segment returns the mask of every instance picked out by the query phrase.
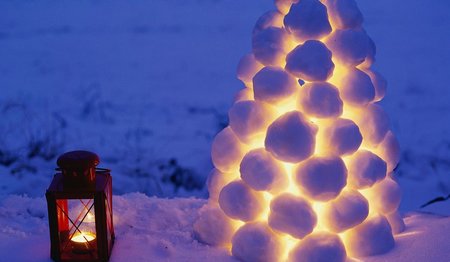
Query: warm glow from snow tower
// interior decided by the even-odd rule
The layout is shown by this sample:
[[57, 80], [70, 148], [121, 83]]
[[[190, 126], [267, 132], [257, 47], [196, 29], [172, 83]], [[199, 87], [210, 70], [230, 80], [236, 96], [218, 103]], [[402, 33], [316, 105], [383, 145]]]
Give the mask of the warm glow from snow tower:
[[212, 158], [215, 168], [208, 179], [209, 203], [203, 207], [194, 229], [198, 240], [209, 244], [228, 248], [233, 256], [243, 261], [339, 261], [384, 253], [394, 246], [393, 234], [402, 232], [403, 222], [397, 211], [402, 195], [392, 173], [399, 160], [399, 144], [390, 129], [388, 117], [378, 102], [383, 99], [386, 89], [386, 80], [372, 69], [375, 55], [375, 45], [362, 27], [363, 18], [354, 0], [275, 0], [277, 11], [269, 11], [258, 20], [252, 34], [252, 52], [241, 59], [238, 68], [238, 78], [247, 86], [238, 95], [229, 113], [229, 126], [217, 135], [212, 146]]

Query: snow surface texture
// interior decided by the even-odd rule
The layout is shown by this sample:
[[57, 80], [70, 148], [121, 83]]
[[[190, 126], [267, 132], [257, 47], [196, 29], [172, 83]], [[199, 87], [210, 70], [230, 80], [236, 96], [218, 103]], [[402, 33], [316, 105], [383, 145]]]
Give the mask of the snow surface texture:
[[[321, 1], [317, 0], [303, 0], [291, 5], [287, 14], [283, 14], [285, 5], [279, 13], [265, 13], [256, 23], [252, 37], [252, 54], [244, 56], [238, 66], [238, 77], [249, 91], [245, 97], [241, 95], [229, 111], [230, 124], [215, 137], [212, 148], [212, 157], [216, 172], [212, 172], [210, 209], [215, 211], [205, 212], [196, 224], [196, 234], [203, 243], [231, 248], [232, 255], [242, 261], [330, 261], [343, 262], [350, 258], [360, 258], [386, 253], [395, 247], [394, 234], [402, 233], [402, 218], [397, 214], [402, 194], [393, 170], [398, 164], [400, 151], [386, 113], [378, 102], [384, 98], [386, 83], [380, 74], [373, 72], [375, 46], [361, 26], [362, 20], [358, 6], [354, 0]], [[218, 234], [212, 229], [222, 222], [225, 228], [224, 234]], [[224, 213], [218, 218], [217, 204]], [[229, 242], [230, 228], [235, 229]], [[219, 179], [228, 175], [230, 179]]]
[[[116, 239], [110, 262], [135, 262], [158, 261], [194, 262], [203, 261], [228, 262], [237, 262], [238, 260], [232, 257], [229, 251], [221, 248], [215, 248], [198, 242], [194, 236], [194, 222], [203, 217], [203, 213], [207, 212], [217, 220], [214, 230], [217, 239], [226, 239], [231, 237], [230, 227], [223, 227], [222, 216], [214, 207], [211, 211], [205, 211], [206, 201], [198, 199], [169, 199], [151, 198], [143, 194], [134, 193], [121, 196], [113, 196], [114, 220]], [[50, 262], [50, 242], [47, 223], [47, 211], [45, 197], [33, 198], [17, 196], [9, 196], [0, 201], [0, 256], [10, 262], [22, 262], [26, 261], [41, 262]], [[450, 255], [448, 247], [448, 237], [450, 233], [450, 218], [420, 213], [411, 213], [404, 216], [407, 230], [395, 237], [396, 245], [392, 251], [384, 255], [364, 258], [364, 262], [383, 262], [387, 261], [406, 262], [420, 262], [424, 261], [447, 262]], [[316, 255], [311, 249], [311, 245], [318, 245], [316, 240], [307, 246], [297, 247], [302, 249], [302, 253], [308, 252], [309, 258]], [[325, 244], [333, 249], [336, 255], [343, 255], [336, 240]], [[260, 234], [267, 236], [266, 241], [273, 236], [264, 231], [263, 227]], [[261, 250], [259, 254], [270, 255], [271, 250]], [[448, 205], [438, 206], [442, 210], [450, 210]], [[260, 245], [273, 245], [269, 242], [261, 242]], [[253, 230], [261, 230], [258, 226]]]

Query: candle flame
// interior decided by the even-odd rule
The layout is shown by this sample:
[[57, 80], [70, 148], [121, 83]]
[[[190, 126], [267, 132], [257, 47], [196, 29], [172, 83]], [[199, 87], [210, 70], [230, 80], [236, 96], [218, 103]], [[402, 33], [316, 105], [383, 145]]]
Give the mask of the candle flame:
[[74, 235], [71, 239], [71, 241], [78, 243], [82, 243], [89, 242], [95, 239], [96, 237], [97, 236], [93, 233], [89, 232], [82, 232]]

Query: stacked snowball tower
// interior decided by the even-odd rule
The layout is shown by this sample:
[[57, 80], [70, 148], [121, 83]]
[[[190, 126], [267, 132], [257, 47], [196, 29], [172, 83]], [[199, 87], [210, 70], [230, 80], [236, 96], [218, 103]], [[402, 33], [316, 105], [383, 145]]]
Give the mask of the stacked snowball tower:
[[362, 27], [363, 18], [355, 0], [275, 0], [276, 10], [265, 13], [257, 22], [252, 34], [252, 52], [241, 59], [237, 74], [246, 87], [239, 92], [229, 112], [229, 125], [215, 137], [212, 147], [212, 160], [215, 167], [208, 178], [209, 201], [201, 210], [194, 227], [195, 236], [202, 242], [228, 249], [234, 257], [242, 261], [341, 261], [386, 253], [395, 246], [394, 236], [404, 230], [404, 223], [397, 210], [401, 199], [401, 191], [392, 173], [399, 161], [399, 145], [390, 128], [388, 116], [379, 104], [386, 92], [386, 80], [372, 68], [375, 54], [374, 43]]

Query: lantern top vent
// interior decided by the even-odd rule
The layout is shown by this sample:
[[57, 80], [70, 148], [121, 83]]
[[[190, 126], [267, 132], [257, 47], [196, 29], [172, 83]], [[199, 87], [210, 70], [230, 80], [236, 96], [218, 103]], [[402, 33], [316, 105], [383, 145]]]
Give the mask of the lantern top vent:
[[100, 160], [98, 155], [92, 152], [87, 151], [77, 150], [78, 151], [73, 151], [65, 153], [57, 159], [57, 164], [61, 169], [78, 170], [82, 170], [86, 169], [95, 168], [99, 164]]
[[73, 151], [65, 153], [59, 157], [56, 164], [60, 167], [56, 170], [62, 171], [64, 187], [67, 188], [81, 189], [82, 188], [94, 188], [95, 186], [96, 167], [100, 161], [98, 155], [92, 152], [78, 150], [80, 151]]

